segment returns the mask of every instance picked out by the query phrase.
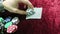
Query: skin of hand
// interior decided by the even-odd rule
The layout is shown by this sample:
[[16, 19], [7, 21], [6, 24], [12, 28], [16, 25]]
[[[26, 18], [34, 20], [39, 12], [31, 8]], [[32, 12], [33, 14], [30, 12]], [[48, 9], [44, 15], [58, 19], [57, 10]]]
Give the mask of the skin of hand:
[[10, 12], [19, 14], [24, 15], [28, 14], [27, 13], [26, 11], [18, 9], [18, 3], [23, 3], [28, 6], [32, 9], [34, 8], [30, 1], [28, 0], [5, 0], [3, 3], [4, 8]]

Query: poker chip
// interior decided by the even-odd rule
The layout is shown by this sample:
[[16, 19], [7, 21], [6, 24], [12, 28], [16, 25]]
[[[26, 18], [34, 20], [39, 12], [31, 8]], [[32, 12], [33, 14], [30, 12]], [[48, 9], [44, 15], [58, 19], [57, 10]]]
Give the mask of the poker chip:
[[7, 33], [13, 33], [17, 30], [18, 26], [16, 25], [12, 25], [7, 28]]
[[7, 22], [11, 21], [11, 17], [8, 17], [3, 21]]
[[35, 13], [34, 10], [30, 9], [28, 9], [26, 10], [27, 14], [27, 18], [28, 17], [34, 14]]
[[1, 28], [5, 25], [1, 23], [0, 23], [0, 29], [3, 29]]
[[4, 23], [4, 20], [1, 16], [0, 19], [0, 23]]
[[0, 22], [3, 22], [4, 20], [1, 16], [0, 18]]
[[7, 22], [4, 27], [7, 28], [12, 25], [12, 22]]
[[18, 24], [20, 22], [18, 18], [19, 17], [14, 17], [11, 22], [14, 24]]

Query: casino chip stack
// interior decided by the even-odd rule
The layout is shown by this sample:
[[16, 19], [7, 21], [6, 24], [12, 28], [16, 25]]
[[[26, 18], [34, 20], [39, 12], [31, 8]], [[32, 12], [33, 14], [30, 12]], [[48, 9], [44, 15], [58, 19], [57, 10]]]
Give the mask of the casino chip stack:
[[4, 20], [1, 16], [0, 19], [0, 23], [4, 23]]
[[4, 18], [6, 19], [4, 20], [6, 23], [11, 21], [12, 17], [6, 17], [8, 18]]
[[[19, 18], [18, 17], [14, 17], [11, 21], [11, 17], [8, 17], [4, 20], [1, 16], [0, 19], [0, 28], [1, 32], [5, 31], [3, 30], [4, 28], [7, 29], [7, 33], [13, 33], [17, 30], [18, 26], [17, 25], [19, 22]], [[3, 27], [3, 28], [2, 29], [2, 27]]]
[[32, 15], [35, 14], [34, 10], [30, 9], [28, 9], [26, 10], [27, 14], [27, 18], [28, 17]]
[[7, 22], [9, 23], [6, 23], [4, 27], [7, 28], [12, 25], [12, 22]]
[[7, 28], [7, 33], [14, 33], [17, 29], [18, 28], [17, 25], [12, 25]]
[[14, 24], [16, 24], [16, 25], [20, 22], [18, 17], [14, 17], [11, 22]]

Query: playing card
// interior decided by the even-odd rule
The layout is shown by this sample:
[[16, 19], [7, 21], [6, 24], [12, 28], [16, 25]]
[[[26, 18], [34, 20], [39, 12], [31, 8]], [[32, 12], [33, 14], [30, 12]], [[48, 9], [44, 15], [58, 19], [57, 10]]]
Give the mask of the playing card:
[[[29, 16], [26, 16], [26, 19], [41, 19], [42, 13], [42, 7], [40, 8], [34, 8], [34, 11], [35, 13]], [[28, 12], [32, 11], [30, 10], [28, 11], [26, 12]]]

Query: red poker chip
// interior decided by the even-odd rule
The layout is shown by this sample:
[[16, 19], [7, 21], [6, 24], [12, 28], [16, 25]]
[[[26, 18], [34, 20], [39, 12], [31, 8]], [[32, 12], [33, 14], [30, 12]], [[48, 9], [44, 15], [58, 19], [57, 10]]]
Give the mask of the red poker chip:
[[17, 30], [18, 26], [16, 25], [12, 25], [7, 28], [7, 33], [13, 33]]

